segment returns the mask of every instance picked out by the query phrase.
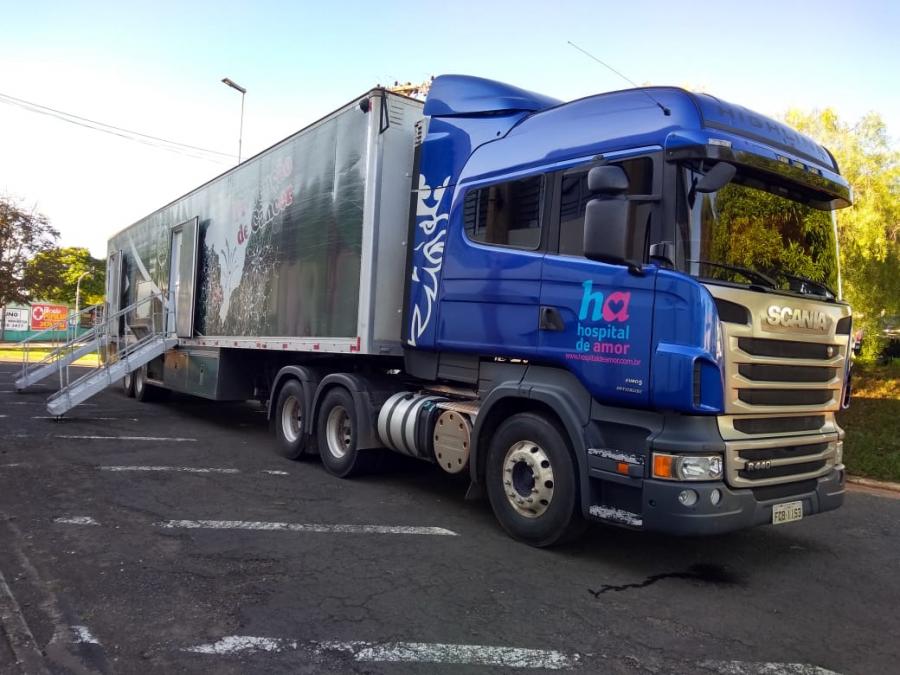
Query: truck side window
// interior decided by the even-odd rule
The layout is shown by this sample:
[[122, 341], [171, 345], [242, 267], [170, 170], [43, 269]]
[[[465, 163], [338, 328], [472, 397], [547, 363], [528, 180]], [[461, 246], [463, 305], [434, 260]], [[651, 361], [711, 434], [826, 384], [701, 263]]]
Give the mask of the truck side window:
[[466, 234], [472, 240], [488, 244], [501, 245], [530, 250], [539, 248], [541, 241], [541, 228], [540, 217], [542, 196], [543, 176], [533, 176], [470, 191], [465, 197], [463, 218]]
[[[560, 226], [559, 253], [564, 255], [583, 256], [583, 230], [586, 203], [594, 197], [587, 189], [587, 169], [574, 173], [563, 175], [561, 186], [559, 221]], [[653, 163], [650, 157], [640, 157], [613, 163], [614, 165], [622, 167], [629, 179], [628, 196], [643, 195], [653, 194]], [[632, 205], [632, 216], [637, 206]]]

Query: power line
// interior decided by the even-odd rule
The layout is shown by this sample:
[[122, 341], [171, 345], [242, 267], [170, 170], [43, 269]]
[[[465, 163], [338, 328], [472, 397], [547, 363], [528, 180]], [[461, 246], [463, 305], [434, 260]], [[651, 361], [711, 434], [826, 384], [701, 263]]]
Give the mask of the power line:
[[[234, 159], [233, 155], [192, 145], [181, 143], [108, 124], [62, 111], [5, 94], [0, 93], [0, 102], [20, 107], [28, 111], [49, 116], [86, 128], [117, 136], [129, 140], [142, 143], [149, 146], [174, 152], [188, 156], [218, 163], [223, 163], [218, 157]], [[197, 153], [205, 153], [216, 157], [205, 156]]]

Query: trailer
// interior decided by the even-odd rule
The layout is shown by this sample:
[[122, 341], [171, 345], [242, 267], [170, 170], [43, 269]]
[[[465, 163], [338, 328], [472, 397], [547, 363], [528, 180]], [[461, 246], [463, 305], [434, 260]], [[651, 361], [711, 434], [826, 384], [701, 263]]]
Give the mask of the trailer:
[[[542, 547], [576, 535], [586, 521], [681, 534], [711, 534], [764, 523], [780, 524], [839, 507], [844, 494], [843, 435], [833, 413], [847, 403], [851, 313], [840, 297], [833, 210], [850, 205], [852, 195], [829, 151], [784, 125], [723, 101], [673, 88], [647, 88], [602, 94], [567, 103], [482, 78], [452, 75], [436, 78], [424, 103], [377, 88], [116, 234], [109, 244], [106, 317], [95, 337], [109, 351], [105, 367], [67, 384], [47, 402], [52, 414], [62, 413], [114, 382], [142, 401], [172, 390], [219, 401], [265, 401], [280, 453], [289, 459], [318, 454], [326, 471], [343, 478], [367, 470], [385, 448], [436, 464], [447, 473], [469, 475], [471, 497], [487, 496], [500, 524], [514, 537]], [[745, 256], [767, 247], [767, 269], [755, 269]]]

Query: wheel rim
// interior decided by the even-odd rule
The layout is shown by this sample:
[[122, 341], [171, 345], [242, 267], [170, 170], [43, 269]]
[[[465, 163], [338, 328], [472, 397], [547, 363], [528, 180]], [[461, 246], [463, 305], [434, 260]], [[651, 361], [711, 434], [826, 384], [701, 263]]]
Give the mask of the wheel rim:
[[302, 407], [299, 400], [295, 396], [291, 395], [286, 399], [282, 408], [281, 423], [284, 436], [287, 441], [291, 443], [295, 442], [300, 438], [303, 426], [302, 413]]
[[126, 391], [130, 390], [133, 385], [133, 377], [131, 373], [127, 373], [123, 379], [123, 386]]
[[507, 452], [503, 465], [503, 482], [504, 492], [510, 505], [518, 514], [527, 518], [537, 518], [544, 514], [549, 507], [553, 497], [555, 484], [553, 470], [549, 458], [543, 448], [531, 441], [520, 441], [511, 446]]
[[326, 439], [328, 449], [331, 455], [337, 459], [343, 459], [351, 448], [352, 440], [352, 424], [349, 416], [346, 410], [343, 406], [335, 406], [329, 413], [326, 423]]

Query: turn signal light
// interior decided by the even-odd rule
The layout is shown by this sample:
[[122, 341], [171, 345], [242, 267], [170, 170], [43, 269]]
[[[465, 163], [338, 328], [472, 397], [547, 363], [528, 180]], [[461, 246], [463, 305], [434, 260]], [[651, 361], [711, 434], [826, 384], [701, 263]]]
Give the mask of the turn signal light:
[[675, 477], [673, 473], [674, 465], [674, 456], [661, 454], [653, 454], [653, 477], [660, 478], [670, 479]]

